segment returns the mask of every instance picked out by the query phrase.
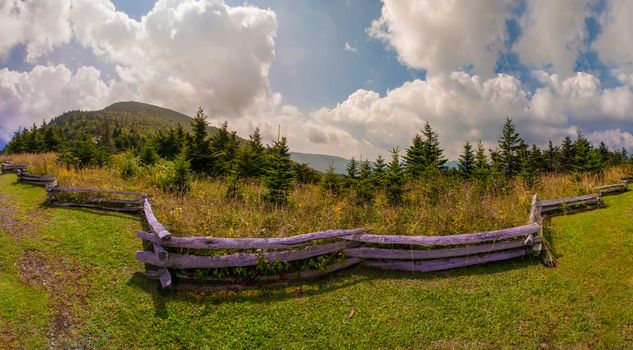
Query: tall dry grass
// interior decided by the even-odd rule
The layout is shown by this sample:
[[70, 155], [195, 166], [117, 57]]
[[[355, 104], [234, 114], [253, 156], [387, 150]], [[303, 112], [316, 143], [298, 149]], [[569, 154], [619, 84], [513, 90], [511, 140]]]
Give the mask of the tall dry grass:
[[608, 169], [602, 176], [555, 174], [539, 176], [536, 185], [530, 187], [519, 180], [511, 180], [504, 191], [483, 191], [480, 185], [444, 176], [430, 184], [420, 181], [408, 183], [405, 206], [393, 207], [388, 204], [384, 194], [377, 192], [375, 203], [371, 205], [357, 205], [346, 196], [336, 196], [326, 193], [317, 185], [296, 186], [291, 195], [291, 205], [285, 208], [274, 208], [261, 199], [264, 190], [257, 182], [243, 183], [244, 198], [240, 201], [227, 201], [224, 196], [227, 186], [222, 180], [210, 179], [197, 179], [193, 182], [192, 191], [183, 196], [163, 192], [154, 185], [152, 172], [141, 167], [136, 176], [126, 180], [121, 177], [117, 164], [121, 161], [120, 156], [114, 158], [113, 165], [100, 168], [71, 169], [59, 164], [54, 153], [41, 154], [22, 154], [3, 157], [12, 162], [29, 164], [29, 171], [40, 174], [54, 175], [63, 187], [94, 188], [143, 192], [151, 196], [157, 217], [175, 234], [227, 237], [280, 237], [327, 229], [369, 227], [377, 234], [442, 235], [485, 231], [526, 224], [532, 196], [535, 192], [542, 200], [591, 193], [594, 186], [618, 182], [632, 171], [627, 166]]

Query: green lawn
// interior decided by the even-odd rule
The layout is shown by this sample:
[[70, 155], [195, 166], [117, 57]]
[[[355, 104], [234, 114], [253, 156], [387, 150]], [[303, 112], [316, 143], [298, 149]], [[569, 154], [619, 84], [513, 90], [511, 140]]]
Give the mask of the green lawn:
[[140, 245], [134, 234], [141, 224], [136, 217], [69, 209], [48, 209], [39, 207], [45, 196], [41, 188], [14, 184], [15, 175], [2, 175], [0, 179], [0, 295], [0, 347], [40, 349], [52, 345], [60, 348], [75, 347], [115, 349], [140, 348], [178, 349], [183, 348], [422, 348], [456, 349], [523, 348], [591, 348], [624, 349], [633, 347], [633, 192], [605, 199], [609, 208], [553, 219], [547, 232], [558, 256], [558, 268], [547, 269], [535, 258], [428, 274], [397, 273], [355, 268], [336, 274], [325, 280], [283, 287], [201, 294], [159, 290], [155, 282], [145, 280], [141, 273], [143, 266], [133, 258]]

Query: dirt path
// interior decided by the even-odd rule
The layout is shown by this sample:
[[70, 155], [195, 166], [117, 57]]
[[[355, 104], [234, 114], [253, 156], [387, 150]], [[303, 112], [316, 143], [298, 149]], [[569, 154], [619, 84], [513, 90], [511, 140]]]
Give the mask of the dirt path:
[[[77, 346], [77, 340], [81, 338], [79, 332], [82, 323], [81, 316], [77, 314], [78, 307], [85, 310], [87, 306], [86, 297], [90, 287], [85, 269], [70, 259], [35, 249], [25, 249], [15, 263], [21, 281], [28, 285], [46, 290], [50, 296], [52, 317], [47, 335], [49, 342], [50, 349], [62, 349], [73, 348]], [[0, 195], [0, 228], [19, 243], [29, 240], [39, 239], [38, 234], [50, 218], [43, 208], [35, 208], [25, 213], [21, 213], [15, 202], [7, 195]], [[10, 330], [4, 337], [8, 344], [12, 343], [11, 339], [19, 339], [19, 335], [14, 335]], [[55, 245], [55, 241], [50, 241], [51, 245]], [[17, 218], [25, 218], [21, 220]]]

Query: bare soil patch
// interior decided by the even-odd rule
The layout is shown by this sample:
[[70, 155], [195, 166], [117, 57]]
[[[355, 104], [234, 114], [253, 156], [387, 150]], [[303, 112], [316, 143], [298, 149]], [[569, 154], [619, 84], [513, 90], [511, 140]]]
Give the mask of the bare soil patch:
[[11, 236], [18, 239], [31, 238], [35, 236], [41, 226], [41, 224], [47, 216], [42, 210], [38, 208], [27, 213], [29, 220], [24, 221], [16, 219], [18, 212], [16, 204], [12, 201], [10, 197], [5, 195], [0, 194], [0, 227]]
[[53, 319], [48, 336], [51, 349], [64, 349], [74, 346], [72, 339], [79, 339], [78, 331], [81, 327], [81, 318], [71, 306], [85, 308], [87, 291], [89, 286], [85, 279], [86, 273], [74, 263], [64, 258], [47, 256], [38, 251], [32, 250], [25, 252], [18, 266], [20, 277], [26, 283], [33, 286], [46, 288], [50, 293], [53, 315]]

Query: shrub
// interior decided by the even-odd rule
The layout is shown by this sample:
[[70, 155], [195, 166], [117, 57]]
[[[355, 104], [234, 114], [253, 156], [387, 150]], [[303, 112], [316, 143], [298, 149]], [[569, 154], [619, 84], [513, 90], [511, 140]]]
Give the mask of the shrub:
[[166, 161], [164, 160], [156, 162], [150, 169], [154, 185], [168, 192], [186, 193], [191, 190], [192, 178], [191, 170], [189, 162], [185, 158], [183, 154], [177, 156], [174, 161]]
[[138, 174], [138, 162], [136, 158], [129, 152], [124, 154], [119, 161], [118, 165], [119, 173], [123, 179], [130, 179], [134, 177]]
[[155, 164], [159, 159], [160, 158], [154, 146], [148, 143], [146, 143], [141, 149], [139, 153], [139, 159], [142, 164], [147, 166]]

